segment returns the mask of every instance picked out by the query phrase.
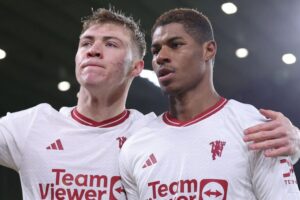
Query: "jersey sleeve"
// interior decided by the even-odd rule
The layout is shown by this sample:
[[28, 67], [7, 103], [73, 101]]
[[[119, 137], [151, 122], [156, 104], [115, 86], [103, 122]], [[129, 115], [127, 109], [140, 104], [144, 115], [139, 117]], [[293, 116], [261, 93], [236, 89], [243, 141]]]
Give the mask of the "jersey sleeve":
[[[300, 146], [299, 147], [295, 149], [297, 150], [291, 157], [293, 165], [294, 163], [295, 165], [298, 161], [300, 157]], [[300, 133], [300, 129], [299, 129], [296, 127], [295, 126], [296, 134], [298, 134], [299, 136], [297, 137], [300, 137]], [[295, 145], [300, 145], [299, 143], [298, 143]]]
[[262, 152], [254, 152], [251, 157], [250, 164], [251, 173], [252, 175], [253, 189], [257, 199], [262, 200], [270, 200], [268, 199], [277, 200], [300, 200], [300, 193], [298, 187], [297, 182], [292, 163], [289, 157], [268, 158], [264, 156]]
[[18, 171], [22, 158], [22, 150], [26, 141], [29, 130], [30, 125], [33, 117], [32, 114], [32, 108], [27, 110], [21, 111], [14, 113], [9, 113], [5, 116], [0, 119], [0, 165], [13, 169]]
[[127, 199], [130, 200], [139, 200], [139, 196], [138, 189], [136, 182], [133, 175], [133, 167], [132, 163], [129, 159], [130, 156], [129, 155], [128, 146], [128, 142], [126, 142], [123, 146], [120, 153], [119, 162], [119, 167], [122, 183], [126, 192]]
[[[249, 151], [249, 157], [250, 173], [252, 180], [253, 190], [258, 200], [300, 200], [300, 195], [298, 187], [296, 178], [293, 167], [290, 157], [285, 157], [269, 158], [264, 156], [263, 151]], [[252, 106], [246, 106], [243, 108], [241, 108], [239, 120], [243, 129], [247, 128], [256, 124], [264, 122], [266, 119], [261, 115], [257, 109]]]

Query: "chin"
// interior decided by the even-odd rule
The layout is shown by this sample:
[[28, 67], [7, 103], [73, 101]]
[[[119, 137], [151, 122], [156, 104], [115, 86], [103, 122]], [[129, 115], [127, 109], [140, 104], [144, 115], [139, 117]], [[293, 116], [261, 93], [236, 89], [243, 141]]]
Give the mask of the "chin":
[[93, 85], [102, 84], [106, 82], [104, 79], [104, 77], [95, 76], [93, 75], [88, 75], [90, 76], [85, 76], [81, 78], [81, 82], [84, 84], [89, 85]]
[[166, 94], [170, 96], [179, 96], [183, 95], [187, 92], [189, 91], [188, 88], [183, 86], [183, 85], [178, 84], [174, 85], [176, 84], [170, 84], [166, 86], [161, 86], [162, 91]]
[[101, 85], [105, 84], [105, 81], [93, 80], [81, 80], [80, 85], [86, 87], [86, 88], [91, 87], [99, 87]]
[[175, 88], [169, 87], [171, 86], [161, 86], [161, 89], [164, 94], [169, 95], [176, 95], [178, 92], [179, 91]]

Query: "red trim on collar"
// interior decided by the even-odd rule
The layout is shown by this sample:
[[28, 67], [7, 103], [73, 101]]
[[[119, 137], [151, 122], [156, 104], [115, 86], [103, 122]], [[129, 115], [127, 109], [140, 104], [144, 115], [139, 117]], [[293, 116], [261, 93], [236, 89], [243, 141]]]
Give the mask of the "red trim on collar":
[[71, 112], [71, 115], [73, 119], [80, 123], [84, 125], [95, 127], [104, 128], [112, 127], [120, 124], [126, 120], [129, 116], [130, 112], [129, 110], [125, 110], [120, 114], [116, 116], [109, 119], [104, 120], [99, 122], [93, 120], [79, 113], [75, 107]]
[[182, 127], [191, 125], [200, 121], [212, 115], [222, 109], [228, 101], [228, 100], [222, 97], [221, 98], [216, 104], [209, 108], [205, 111], [199, 114], [192, 119], [187, 121], [180, 121], [175, 118], [172, 118], [169, 112], [164, 112], [162, 118], [165, 123], [169, 125], [174, 126]]

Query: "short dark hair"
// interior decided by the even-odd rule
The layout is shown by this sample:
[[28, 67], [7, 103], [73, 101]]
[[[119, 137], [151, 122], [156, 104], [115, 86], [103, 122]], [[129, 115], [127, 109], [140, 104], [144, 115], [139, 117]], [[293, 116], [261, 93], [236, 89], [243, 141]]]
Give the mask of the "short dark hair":
[[140, 58], [143, 58], [146, 52], [146, 47], [145, 34], [141, 31], [139, 26], [139, 22], [134, 21], [134, 19], [130, 16], [125, 16], [121, 11], [117, 11], [113, 8], [108, 9], [102, 8], [92, 11], [91, 15], [84, 18], [83, 17], [82, 24], [83, 22], [81, 34], [87, 30], [87, 29], [96, 24], [103, 24], [110, 23], [123, 26], [127, 28], [132, 34], [132, 40], [136, 46], [138, 50], [138, 54]]
[[164, 13], [159, 17], [157, 19], [151, 30], [151, 35], [152, 37], [154, 32], [159, 26], [163, 26], [172, 23], [178, 23], [183, 25], [187, 33], [194, 38], [197, 42], [201, 44], [206, 41], [213, 40], [214, 40], [214, 38], [213, 29], [210, 21], [205, 15], [198, 11], [194, 9], [186, 8], [177, 8], [168, 11]]

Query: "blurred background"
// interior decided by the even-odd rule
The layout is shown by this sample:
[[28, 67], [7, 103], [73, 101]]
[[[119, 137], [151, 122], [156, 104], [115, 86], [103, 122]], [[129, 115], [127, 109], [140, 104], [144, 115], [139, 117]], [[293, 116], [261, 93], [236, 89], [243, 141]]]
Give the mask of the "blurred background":
[[[214, 27], [216, 40], [218, 44], [218, 52], [215, 63], [215, 85], [219, 93], [228, 99], [232, 98], [243, 102], [252, 104], [259, 108], [268, 108], [283, 112], [296, 126], [300, 127], [300, 93], [299, 80], [300, 68], [299, 64], [300, 54], [300, 1], [296, 0], [283, 1], [279, 0], [226, 1], [218, 0], [122, 0], [87, 0], [83, 1], [75, 0], [28, 0], [24, 1], [12, 0], [0, 0], [0, 89], [1, 93], [0, 108], [0, 117], [7, 113], [27, 108], [46, 101], [56, 108], [63, 106], [74, 106], [77, 100], [76, 95], [78, 88], [74, 73], [74, 57], [77, 49], [78, 39], [81, 29], [81, 18], [91, 13], [91, 9], [113, 6], [141, 21], [142, 28], [146, 33], [148, 43], [150, 44], [150, 29], [156, 18], [163, 12], [172, 8], [179, 7], [197, 8], [210, 18]], [[159, 88], [145, 78], [151, 71], [145, 71], [142, 77], [138, 77], [133, 84], [128, 99], [128, 108], [134, 108], [146, 113], [153, 111], [158, 115], [167, 109], [166, 97], [161, 93]], [[0, 166], [0, 199], [22, 199], [18, 173]], [[151, 70], [151, 57], [148, 47], [148, 52], [145, 58], [146, 69]], [[300, 172], [299, 163], [295, 166], [299, 181]]]

